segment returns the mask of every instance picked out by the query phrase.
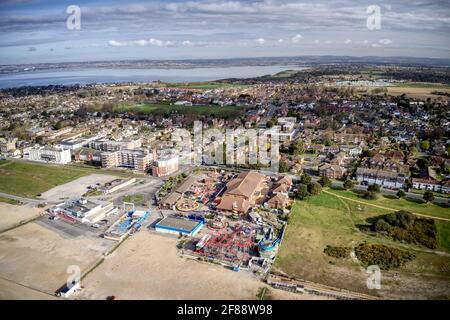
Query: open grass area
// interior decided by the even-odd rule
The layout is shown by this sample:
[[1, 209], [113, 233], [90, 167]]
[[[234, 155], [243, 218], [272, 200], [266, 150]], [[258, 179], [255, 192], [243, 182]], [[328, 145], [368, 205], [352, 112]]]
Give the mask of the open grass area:
[[441, 206], [431, 203], [418, 203], [413, 200], [409, 199], [394, 199], [385, 197], [380, 194], [376, 200], [368, 200], [360, 198], [356, 192], [342, 190], [332, 189], [327, 190], [334, 194], [346, 197], [355, 200], [364, 202], [370, 204], [378, 205], [396, 210], [405, 210], [421, 214], [438, 217], [450, 218], [450, 208]]
[[192, 83], [170, 83], [166, 84], [166, 87], [171, 88], [192, 89], [202, 89], [211, 90], [221, 88], [231, 88], [235, 87], [242, 88], [248, 87], [250, 85], [240, 84], [229, 83], [211, 82], [194, 82]]
[[0, 192], [31, 198], [35, 198], [40, 194], [56, 186], [61, 185], [87, 175], [94, 173], [116, 174], [114, 172], [86, 167], [80, 167], [68, 165], [64, 166], [44, 164], [35, 163], [23, 161], [10, 161], [0, 166]]
[[403, 83], [398, 83], [394, 86], [387, 87], [389, 95], [396, 95], [394, 96], [405, 94], [413, 98], [420, 98], [424, 99], [429, 98], [436, 98], [440, 97], [447, 100], [446, 96], [440, 96], [432, 93], [436, 91], [450, 93], [450, 86], [444, 84], [436, 83], [407, 82], [401, 82]]
[[[338, 198], [331, 194], [322, 193], [321, 195], [302, 201], [296, 201], [293, 206], [287, 229], [274, 266], [274, 270], [298, 278], [365, 293], [393, 297], [414, 297], [419, 287], [424, 289], [424, 297], [437, 296], [447, 289], [447, 284], [450, 278], [450, 271], [444, 267], [450, 263], [450, 256], [436, 253], [423, 247], [397, 242], [387, 237], [368, 234], [362, 232], [357, 228], [357, 224], [366, 224], [366, 218], [389, 213], [390, 211]], [[393, 272], [383, 272], [383, 285], [381, 291], [375, 292], [366, 288], [366, 274], [362, 264], [350, 257], [340, 259], [327, 256], [323, 251], [326, 246], [353, 247], [364, 241], [386, 245], [390, 247], [411, 251], [416, 255], [415, 259]], [[450, 251], [448, 243], [450, 223], [438, 221], [437, 226], [440, 246], [437, 251]]]
[[423, 88], [442, 89], [450, 89], [450, 86], [445, 84], [439, 83], [419, 82], [399, 82], [395, 84], [395, 87], [410, 88]]
[[134, 104], [130, 105], [124, 104], [116, 107], [117, 112], [134, 112], [138, 114], [155, 114], [168, 115], [174, 112], [182, 114], [191, 114], [199, 116], [207, 116], [212, 115], [217, 117], [230, 118], [237, 118], [243, 115], [245, 111], [245, 107], [231, 106], [207, 105], [198, 105], [190, 106], [174, 105], [158, 103], [145, 103], [141, 104]]
[[9, 204], [16, 205], [20, 204], [20, 202], [14, 199], [7, 198], [1, 197], [0, 198], [0, 202], [8, 203]]
[[137, 204], [138, 203], [142, 203], [144, 200], [144, 195], [140, 194], [136, 194], [132, 195], [128, 195], [124, 197], [123, 201], [125, 202], [129, 202]]

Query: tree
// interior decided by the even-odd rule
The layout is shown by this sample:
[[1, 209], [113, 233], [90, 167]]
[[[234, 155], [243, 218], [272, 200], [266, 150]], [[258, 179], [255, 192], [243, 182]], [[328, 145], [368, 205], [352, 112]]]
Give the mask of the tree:
[[296, 194], [296, 198], [302, 200], [306, 198], [309, 195], [307, 185], [303, 184], [300, 184], [298, 187], [297, 193]]
[[281, 160], [279, 163], [279, 171], [282, 172], [288, 172], [289, 170], [289, 164], [288, 166], [287, 162]]
[[399, 190], [396, 195], [397, 195], [398, 198], [402, 198], [405, 197], [406, 194], [405, 193], [403, 190]]
[[426, 140], [425, 140], [421, 142], [420, 145], [420, 146], [423, 151], [427, 151], [430, 147], [430, 141]]
[[59, 121], [54, 125], [54, 129], [57, 130], [58, 130], [64, 127], [64, 123], [63, 121]]
[[354, 185], [353, 181], [349, 179], [346, 179], [343, 185], [346, 190], [353, 189]]
[[305, 151], [305, 147], [303, 141], [299, 140], [292, 145], [291, 144], [290, 153], [293, 155], [300, 155], [304, 153]]
[[307, 185], [309, 185], [311, 182], [311, 178], [308, 174], [304, 173], [306, 174], [303, 174], [300, 180], [301, 183]]
[[328, 147], [332, 145], [332, 141], [331, 140], [327, 138], [324, 142], [324, 145]]
[[316, 195], [320, 195], [322, 191], [322, 187], [319, 183], [315, 182], [311, 182], [308, 186], [308, 190], [309, 194], [314, 196]]
[[362, 197], [365, 199], [369, 200], [373, 200], [377, 199], [377, 194], [375, 192], [371, 191], [365, 191], [364, 193], [363, 191]]
[[266, 124], [266, 127], [270, 129], [271, 128], [275, 125], [275, 122], [273, 120], [269, 120]]
[[323, 187], [330, 187], [332, 184], [331, 180], [327, 177], [323, 176], [324, 177], [321, 177], [318, 181], [319, 184]]
[[369, 192], [373, 192], [378, 193], [380, 192], [380, 186], [376, 184], [372, 184], [370, 185], [369, 185], [367, 189]]
[[424, 192], [423, 199], [427, 202], [432, 202], [434, 199], [435, 198], [432, 192], [428, 190]]

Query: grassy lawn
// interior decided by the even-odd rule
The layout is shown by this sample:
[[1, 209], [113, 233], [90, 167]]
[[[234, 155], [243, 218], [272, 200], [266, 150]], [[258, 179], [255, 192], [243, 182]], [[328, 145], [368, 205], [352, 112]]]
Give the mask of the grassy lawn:
[[220, 88], [231, 88], [235, 87], [242, 88], [248, 87], [250, 85], [236, 84], [230, 83], [208, 82], [195, 82], [193, 83], [174, 83], [166, 84], [166, 87], [171, 88], [192, 89], [203, 89], [210, 90]]
[[0, 197], [0, 202], [8, 203], [9, 204], [16, 205], [20, 204], [20, 202], [16, 200], [2, 197]]
[[239, 117], [244, 114], [246, 108], [234, 106], [203, 105], [186, 106], [178, 105], [174, 105], [158, 103], [143, 103], [145, 104], [123, 105], [117, 106], [116, 110], [120, 112], [134, 112], [138, 114], [168, 114], [175, 112], [182, 114], [192, 114], [200, 116], [202, 115], [206, 116], [211, 115], [219, 117], [230, 118], [235, 118]]
[[417, 82], [400, 82], [395, 84], [396, 87], [409, 88], [424, 88], [443, 89], [450, 89], [450, 86], [440, 83]]
[[61, 185], [87, 175], [94, 173], [112, 174], [119, 175], [114, 172], [92, 168], [72, 166], [68, 165], [64, 166], [44, 164], [40, 164], [22, 161], [11, 161], [8, 163], [0, 166], [0, 192], [31, 198], [36, 198], [38, 194], [42, 193], [56, 186]]
[[[386, 237], [366, 234], [360, 231], [355, 225], [366, 223], [366, 219], [373, 216], [389, 213], [390, 211], [338, 198], [330, 194], [322, 194], [303, 201], [296, 201], [293, 206], [287, 230], [274, 265], [274, 271], [278, 271], [298, 278], [356, 291], [374, 294], [365, 286], [366, 276], [365, 271], [359, 263], [350, 257], [342, 259], [331, 258], [322, 252], [327, 245], [336, 246], [353, 247], [364, 241], [383, 244], [405, 250], [413, 251], [416, 255], [416, 259], [395, 271], [400, 275], [393, 277], [400, 284], [404, 281], [410, 281], [407, 275], [423, 272], [432, 277], [434, 281], [441, 281], [443, 276], [446, 280], [441, 284], [445, 287], [450, 275], [449, 271], [445, 267], [450, 261], [449, 257], [433, 253], [422, 247], [396, 242]], [[450, 253], [449, 241], [450, 223], [438, 221], [437, 225], [439, 236], [440, 251], [446, 250]], [[409, 287], [395, 286], [400, 290], [404, 290], [408, 294], [415, 294]], [[385, 274], [385, 283], [392, 280]]]
[[141, 194], [137, 194], [133, 195], [128, 195], [124, 197], [123, 201], [125, 202], [138, 203], [142, 203], [144, 200], [144, 196]]
[[397, 210], [405, 210], [417, 213], [422, 214], [439, 217], [450, 218], [450, 208], [446, 208], [432, 203], [418, 203], [412, 200], [404, 199], [393, 199], [385, 197], [381, 195], [378, 196], [378, 199], [374, 200], [368, 200], [360, 198], [356, 192], [342, 190], [332, 189], [327, 190], [337, 195], [342, 196], [367, 203], [386, 207], [391, 208]]

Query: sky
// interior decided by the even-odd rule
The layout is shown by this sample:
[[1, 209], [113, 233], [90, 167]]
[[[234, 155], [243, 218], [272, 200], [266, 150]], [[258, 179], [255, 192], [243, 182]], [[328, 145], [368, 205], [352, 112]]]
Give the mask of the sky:
[[[334, 1], [272, 0], [221, 0], [157, 1], [59, 0], [50, 1], [38, 0], [0, 0], [0, 64], [45, 63], [54, 62], [147, 59], [179, 59], [259, 57], [317, 55], [378, 56], [400, 56], [450, 58], [450, 1], [416, 0], [338, 0]], [[80, 8], [80, 29], [67, 28], [67, 20], [72, 21], [67, 9], [71, 4]], [[377, 13], [373, 6], [379, 8], [379, 21]]]

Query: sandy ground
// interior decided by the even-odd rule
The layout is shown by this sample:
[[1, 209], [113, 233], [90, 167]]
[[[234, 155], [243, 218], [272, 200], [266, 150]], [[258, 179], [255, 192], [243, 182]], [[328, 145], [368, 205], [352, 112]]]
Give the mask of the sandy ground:
[[[112, 294], [118, 299], [255, 299], [259, 288], [266, 285], [247, 272], [236, 273], [221, 266], [195, 261], [177, 256], [176, 239], [168, 236], [153, 233], [146, 230], [142, 230], [126, 241], [96, 269], [88, 275], [82, 282], [83, 289], [77, 298], [84, 299], [103, 299]], [[273, 299], [322, 299], [321, 297], [310, 295], [301, 295], [270, 288], [269, 293]]]
[[44, 209], [38, 208], [32, 208], [28, 206], [16, 205], [12, 205], [5, 203], [0, 202], [0, 231], [9, 228], [18, 224], [22, 221], [26, 221], [27, 220], [38, 216], [42, 213]]
[[78, 198], [87, 192], [87, 187], [98, 183], [102, 184], [119, 178], [111, 175], [99, 174], [91, 174], [91, 175], [79, 178], [75, 180], [70, 182], [53, 188], [41, 194], [41, 198], [51, 202], [55, 202], [66, 199]]
[[[0, 279], [6, 280], [47, 293], [52, 294], [67, 281], [68, 275], [67, 270], [68, 266], [77, 265], [82, 271], [96, 261], [106, 250], [111, 243], [107, 240], [92, 237], [86, 238], [65, 238], [53, 231], [34, 222], [30, 222], [22, 226], [0, 234]], [[25, 298], [29, 295], [22, 296], [10, 288], [0, 286], [0, 297], [7, 298]], [[15, 292], [11, 297], [7, 292]], [[26, 290], [22, 287], [17, 290]]]
[[0, 300], [40, 300], [57, 299], [57, 297], [55, 296], [38, 291], [32, 288], [29, 288], [19, 284], [6, 280], [0, 278]]

